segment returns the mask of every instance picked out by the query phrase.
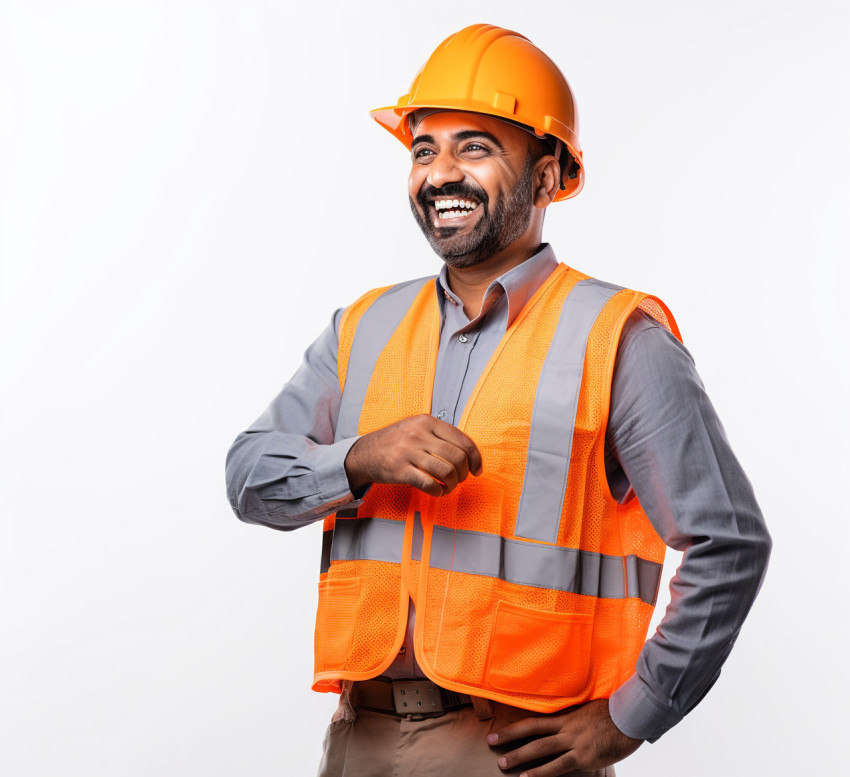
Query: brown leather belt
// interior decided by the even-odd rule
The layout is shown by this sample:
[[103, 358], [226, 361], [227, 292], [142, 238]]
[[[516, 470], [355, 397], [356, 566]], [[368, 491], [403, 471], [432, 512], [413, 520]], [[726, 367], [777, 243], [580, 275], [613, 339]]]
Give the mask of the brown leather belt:
[[428, 680], [372, 680], [352, 682], [352, 701], [353, 706], [412, 720], [441, 716], [449, 711], [474, 704], [469, 695], [447, 690]]

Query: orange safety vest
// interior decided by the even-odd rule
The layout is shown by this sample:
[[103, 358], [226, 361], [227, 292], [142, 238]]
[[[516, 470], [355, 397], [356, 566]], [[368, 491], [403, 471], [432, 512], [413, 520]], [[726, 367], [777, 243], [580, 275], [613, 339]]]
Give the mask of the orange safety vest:
[[[424, 674], [443, 687], [540, 712], [550, 712], [592, 699], [609, 697], [633, 672], [656, 600], [666, 548], [635, 498], [620, 505], [609, 492], [603, 460], [612, 375], [620, 332], [628, 316], [639, 306], [680, 337], [672, 315], [658, 299], [604, 283], [559, 264], [510, 325], [479, 379], [457, 426], [479, 445], [484, 465], [481, 477], [469, 477], [446, 496], [434, 499], [411, 487], [374, 484], [357, 510], [343, 510], [325, 520], [316, 629], [314, 691], [340, 691], [340, 681], [373, 679], [389, 667], [403, 643], [410, 597], [416, 608], [414, 651]], [[339, 374], [342, 397], [336, 439], [369, 433], [414, 414], [429, 413], [440, 331], [440, 316], [434, 280], [429, 278], [369, 292], [346, 310], [339, 325]]]

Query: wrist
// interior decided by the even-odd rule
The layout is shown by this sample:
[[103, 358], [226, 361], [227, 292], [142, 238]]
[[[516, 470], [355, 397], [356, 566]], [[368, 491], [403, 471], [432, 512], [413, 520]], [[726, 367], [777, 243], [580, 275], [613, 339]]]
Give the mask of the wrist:
[[366, 489], [370, 484], [369, 479], [362, 470], [359, 464], [359, 459], [357, 449], [361, 438], [358, 438], [348, 451], [344, 461], [344, 468], [348, 481], [350, 490], [358, 499], [357, 492]]

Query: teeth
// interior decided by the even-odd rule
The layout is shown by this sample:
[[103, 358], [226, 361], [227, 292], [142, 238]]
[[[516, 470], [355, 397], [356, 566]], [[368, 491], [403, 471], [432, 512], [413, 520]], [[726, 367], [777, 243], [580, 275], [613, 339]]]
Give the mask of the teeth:
[[465, 200], [447, 200], [438, 200], [433, 203], [437, 211], [443, 211], [452, 209], [461, 208], [471, 211], [477, 208], [477, 203]]

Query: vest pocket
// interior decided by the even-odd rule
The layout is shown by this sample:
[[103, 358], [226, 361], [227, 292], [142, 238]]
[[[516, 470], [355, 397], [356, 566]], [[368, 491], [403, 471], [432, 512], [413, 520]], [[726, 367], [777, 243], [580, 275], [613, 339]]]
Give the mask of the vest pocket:
[[585, 688], [588, 680], [593, 616], [588, 614], [544, 612], [499, 600], [489, 647], [486, 674], [486, 680], [492, 687], [508, 691], [562, 697], [578, 696]]
[[317, 671], [325, 671], [342, 668], [347, 660], [353, 637], [360, 594], [361, 578], [346, 578], [344, 579], [325, 579], [318, 583], [318, 595], [319, 599], [314, 642]]

